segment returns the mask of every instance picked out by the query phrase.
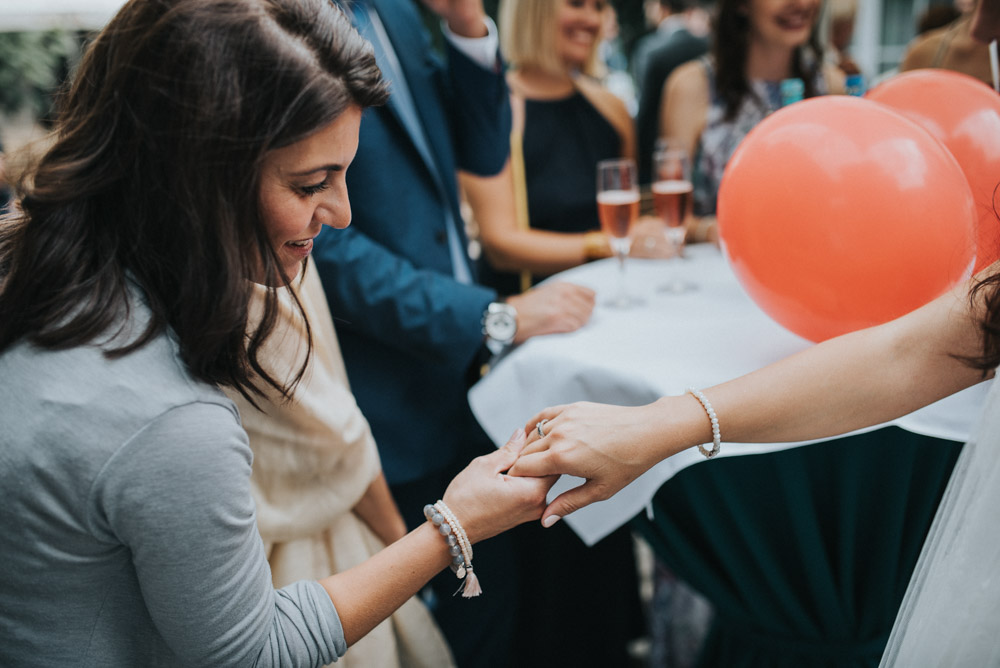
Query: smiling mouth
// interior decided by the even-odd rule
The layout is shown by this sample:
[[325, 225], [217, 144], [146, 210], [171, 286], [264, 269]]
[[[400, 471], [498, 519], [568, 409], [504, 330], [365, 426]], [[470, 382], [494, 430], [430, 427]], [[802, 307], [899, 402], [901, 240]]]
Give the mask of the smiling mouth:
[[286, 244], [292, 246], [296, 247], [300, 247], [300, 248], [309, 246], [312, 242], [312, 239], [305, 239], [307, 240], [295, 241], [291, 241]]
[[811, 26], [811, 17], [804, 15], [795, 15], [797, 16], [785, 17], [779, 17], [776, 22], [782, 28], [790, 30], [800, 30]]

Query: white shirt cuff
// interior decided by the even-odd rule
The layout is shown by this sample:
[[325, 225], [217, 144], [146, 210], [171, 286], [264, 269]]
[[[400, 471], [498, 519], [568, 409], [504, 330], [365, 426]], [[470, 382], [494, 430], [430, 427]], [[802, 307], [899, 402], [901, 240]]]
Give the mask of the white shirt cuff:
[[487, 36], [479, 38], [470, 38], [458, 35], [449, 29], [445, 21], [442, 21], [442, 31], [444, 35], [455, 48], [485, 69], [495, 71], [497, 66], [499, 43], [497, 27], [491, 17], [485, 15], [485, 21], [488, 32]]

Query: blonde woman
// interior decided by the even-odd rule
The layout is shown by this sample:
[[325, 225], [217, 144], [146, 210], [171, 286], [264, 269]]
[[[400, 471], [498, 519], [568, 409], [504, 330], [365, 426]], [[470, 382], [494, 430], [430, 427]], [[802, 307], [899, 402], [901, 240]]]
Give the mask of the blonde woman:
[[[600, 232], [596, 203], [596, 163], [603, 159], [635, 156], [635, 130], [625, 104], [596, 80], [605, 0], [504, 0], [499, 7], [500, 37], [504, 53], [511, 67], [507, 79], [511, 92], [514, 131], [512, 139], [512, 167], [492, 179], [463, 174], [461, 181], [476, 217], [487, 262], [484, 272], [487, 281], [503, 293], [511, 294], [520, 290], [517, 272], [529, 271], [536, 280], [591, 260], [611, 255], [606, 237]], [[512, 177], [522, 209], [515, 213], [510, 193]], [[636, 248], [649, 249], [644, 242]]]

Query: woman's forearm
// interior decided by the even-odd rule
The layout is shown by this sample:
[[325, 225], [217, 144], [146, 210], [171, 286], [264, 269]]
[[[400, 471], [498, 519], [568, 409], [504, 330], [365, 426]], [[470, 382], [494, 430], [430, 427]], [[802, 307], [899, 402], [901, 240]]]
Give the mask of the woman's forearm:
[[[983, 374], [964, 363], [960, 357], [977, 355], [981, 344], [976, 313], [969, 308], [968, 286], [961, 286], [949, 294], [893, 322], [833, 339], [742, 377], [704, 390], [718, 415], [724, 440], [735, 442], [786, 442], [828, 437], [895, 419], [983, 380]], [[672, 397], [662, 401], [682, 412], [682, 422], [703, 423], [695, 440], [704, 440], [709, 433], [704, 411], [697, 402]], [[690, 447], [680, 441], [674, 448]]]
[[[984, 379], [982, 372], [967, 365], [961, 358], [977, 356], [981, 350], [980, 330], [981, 304], [970, 308], [968, 283], [916, 311], [890, 323], [833, 339], [742, 377], [702, 390], [717, 416], [723, 442], [791, 442], [829, 437], [895, 419]], [[582, 403], [546, 408], [527, 422], [529, 443], [510, 473], [525, 476], [571, 474], [588, 482], [561, 495], [546, 509], [543, 524], [595, 501], [608, 498], [658, 462], [688, 448], [712, 441], [712, 428], [706, 410], [694, 396], [686, 395], [665, 397], [649, 405], [635, 407]], [[535, 426], [539, 420], [547, 420], [542, 439]]]
[[498, 235], [482, 235], [483, 249], [492, 266], [500, 270], [511, 271], [526, 270], [541, 276], [547, 276], [582, 264], [590, 260], [611, 256], [610, 246], [602, 234], [595, 232], [599, 237], [586, 237], [587, 233], [561, 233], [538, 230], [526, 230], [512, 229]]
[[406, 534], [406, 525], [389, 489], [383, 472], [379, 472], [364, 494], [354, 507], [353, 512], [387, 545], [391, 544]]
[[[426, 522], [358, 566], [320, 580], [337, 610], [348, 646], [353, 644], [420, 590], [425, 583], [451, 563], [453, 558], [442, 530], [430, 522]], [[471, 462], [448, 486], [441, 497], [450, 508], [449, 524], [456, 524], [462, 528], [451, 532], [467, 537], [469, 543], [476, 544], [519, 524], [539, 517], [547, 494], [556, 478], [513, 478], [504, 474], [516, 460], [525, 442], [524, 431], [518, 430], [504, 446]], [[467, 564], [472, 564], [473, 554], [462, 549]]]
[[451, 558], [442, 535], [429, 523], [425, 523], [358, 566], [320, 580], [320, 584], [326, 589], [338, 612], [348, 646], [360, 639], [414, 595], [435, 575], [449, 565]]
[[514, 205], [514, 183], [509, 163], [499, 174], [487, 178], [466, 173], [460, 173], [460, 183], [473, 212], [479, 231], [480, 240], [487, 257], [495, 268], [506, 271], [526, 270], [541, 275], [549, 275], [581, 264], [588, 260], [610, 256], [610, 245], [595, 244], [593, 235], [586, 233], [561, 233], [535, 229], [526, 229], [519, 226]]

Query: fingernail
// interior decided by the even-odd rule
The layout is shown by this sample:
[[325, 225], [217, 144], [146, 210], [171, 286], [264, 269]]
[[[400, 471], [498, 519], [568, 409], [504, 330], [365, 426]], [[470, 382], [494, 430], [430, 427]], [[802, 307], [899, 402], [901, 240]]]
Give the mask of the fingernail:
[[553, 514], [547, 517], [542, 520], [542, 524], [544, 528], [549, 528], [561, 519], [561, 517]]

